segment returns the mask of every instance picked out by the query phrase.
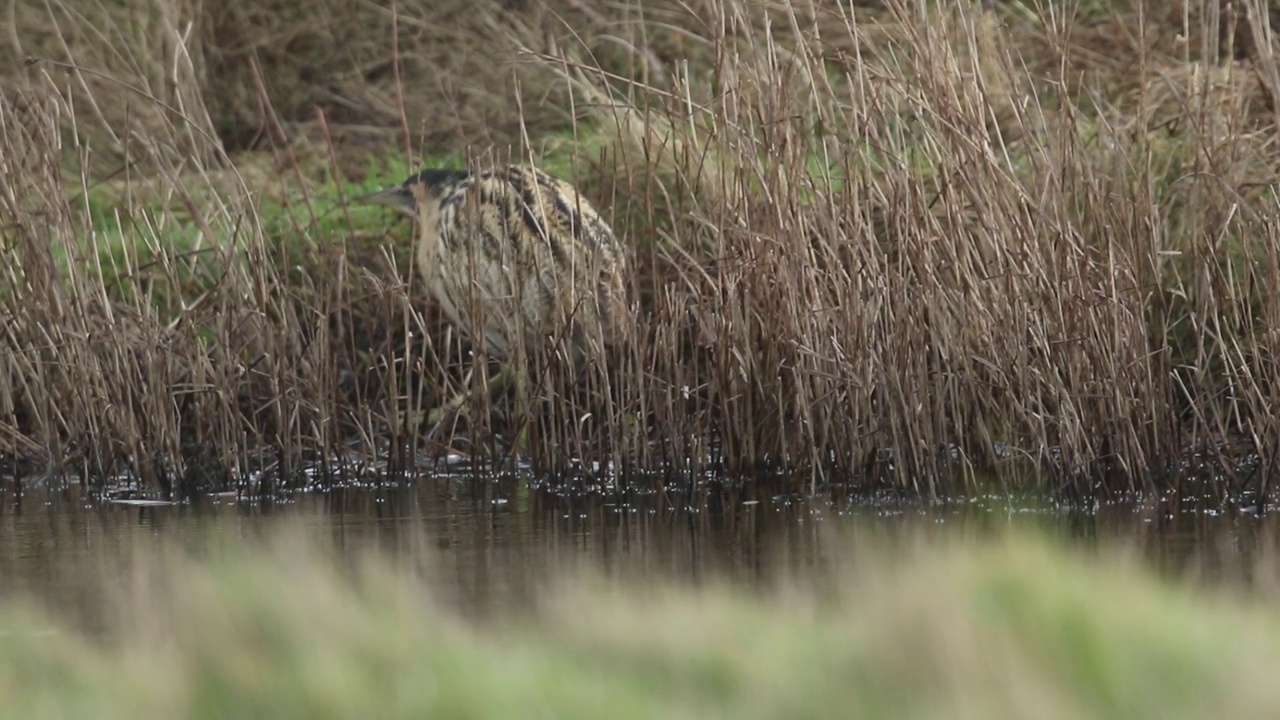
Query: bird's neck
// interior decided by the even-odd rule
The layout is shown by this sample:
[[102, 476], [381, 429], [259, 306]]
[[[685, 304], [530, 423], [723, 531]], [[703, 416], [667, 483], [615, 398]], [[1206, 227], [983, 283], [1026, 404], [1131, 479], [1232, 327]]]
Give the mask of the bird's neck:
[[448, 225], [442, 222], [442, 212], [440, 205], [435, 202], [419, 203], [418, 223], [419, 241], [416, 248], [418, 267], [428, 285], [434, 282], [439, 273], [439, 266], [442, 249], [441, 245], [444, 240], [441, 236], [441, 230]]

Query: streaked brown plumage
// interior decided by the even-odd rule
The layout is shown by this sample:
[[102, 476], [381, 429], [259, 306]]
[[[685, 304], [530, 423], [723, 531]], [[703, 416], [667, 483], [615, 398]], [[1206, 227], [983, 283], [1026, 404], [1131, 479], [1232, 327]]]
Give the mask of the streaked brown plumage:
[[468, 334], [481, 327], [489, 351], [512, 358], [516, 340], [523, 340], [531, 349], [563, 337], [575, 356], [598, 353], [624, 331], [626, 255], [606, 221], [573, 186], [530, 166], [508, 166], [477, 172], [430, 168], [408, 178], [402, 185], [365, 197], [369, 201], [396, 206], [417, 219], [416, 262], [424, 281], [451, 321]]

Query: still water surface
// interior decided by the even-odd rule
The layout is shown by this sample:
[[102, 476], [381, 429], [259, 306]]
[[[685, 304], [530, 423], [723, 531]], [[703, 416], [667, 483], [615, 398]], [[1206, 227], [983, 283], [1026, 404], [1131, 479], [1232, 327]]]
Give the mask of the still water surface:
[[242, 501], [224, 497], [190, 505], [121, 505], [88, 499], [74, 487], [59, 490], [29, 489], [18, 495], [8, 480], [0, 493], [0, 599], [22, 594], [92, 621], [102, 584], [86, 582], [86, 568], [128, 571], [129, 559], [157, 546], [201, 553], [210, 527], [219, 527], [218, 543], [258, 543], [285, 523], [300, 527], [329, 553], [352, 554], [373, 549], [422, 566], [441, 599], [470, 611], [518, 607], [545, 579], [584, 567], [613, 576], [624, 572], [645, 579], [697, 583], [715, 579], [751, 586], [782, 578], [816, 576], [858, 543], [894, 543], [935, 536], [945, 542], [966, 542], [1011, 530], [1035, 531], [1087, 548], [1113, 544], [1133, 549], [1166, 575], [1213, 583], [1248, 581], [1260, 572], [1276, 578], [1280, 531], [1275, 512], [1262, 516], [1240, 510], [1170, 512], [1148, 505], [1116, 504], [1087, 512], [1054, 506], [1012, 505], [998, 498], [934, 505], [893, 501], [871, 502], [774, 494], [765, 483], [706, 487], [694, 493], [579, 494], [573, 497], [530, 488], [521, 480], [464, 480], [421, 479], [398, 487], [301, 493], [289, 501]]

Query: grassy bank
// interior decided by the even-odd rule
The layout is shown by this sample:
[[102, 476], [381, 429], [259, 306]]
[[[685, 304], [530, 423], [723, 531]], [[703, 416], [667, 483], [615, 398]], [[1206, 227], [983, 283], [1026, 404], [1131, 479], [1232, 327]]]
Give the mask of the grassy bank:
[[[1216, 502], [1244, 491], [1265, 497], [1280, 435], [1274, 413], [1280, 253], [1273, 188], [1279, 76], [1261, 3], [1099, 4], [756, 3], [727, 0], [591, 5], [575, 1], [364, 4], [276, 2], [220, 5], [154, 0], [139, 4], [22, 5], [5, 49], [0, 149], [0, 462], [24, 472], [135, 479], [144, 494], [303, 485], [305, 465], [320, 461], [323, 480], [347, 479], [335, 454], [381, 468], [411, 467], [451, 446], [484, 458], [519, 454], [549, 472], [570, 470], [572, 457], [696, 478], [708, 466], [736, 473], [781, 466], [814, 483], [833, 478], [929, 495], [1032, 487], [1086, 497], [1158, 490]], [[482, 163], [529, 158], [576, 182], [602, 207], [634, 258], [632, 340], [576, 394], [565, 378], [550, 377], [524, 414], [500, 397], [462, 427], [422, 428], [419, 418], [462, 381], [467, 348], [413, 281], [406, 227], [347, 200], [427, 162]]]
[[827, 716], [941, 718], [1269, 717], [1280, 698], [1270, 678], [1280, 669], [1280, 624], [1260, 600], [1175, 590], [1109, 552], [1089, 561], [1025, 538], [986, 543], [873, 550], [866, 543], [851, 545], [850, 561], [825, 577], [758, 594], [712, 585], [696, 591], [638, 579], [602, 581], [550, 579], [537, 607], [507, 610], [476, 624], [439, 605], [413, 572], [370, 559], [337, 569], [328, 556], [302, 543], [279, 543], [274, 552], [202, 550], [203, 559], [148, 555], [122, 576], [89, 569], [83, 582], [102, 585], [100, 614], [119, 619], [93, 639], [12, 601], [0, 608], [0, 686], [9, 712], [21, 717], [424, 717], [761, 717]]

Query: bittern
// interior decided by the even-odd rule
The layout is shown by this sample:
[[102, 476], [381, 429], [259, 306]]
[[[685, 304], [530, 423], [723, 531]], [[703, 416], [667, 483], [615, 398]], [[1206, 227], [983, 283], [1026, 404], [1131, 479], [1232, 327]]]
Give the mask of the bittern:
[[[425, 284], [451, 322], [474, 340], [479, 332], [488, 351], [507, 361], [515, 360], [518, 342], [527, 350], [541, 350], [560, 340], [572, 360], [599, 356], [627, 327], [624, 275], [627, 271], [626, 255], [608, 223], [574, 186], [533, 167], [513, 165], [475, 172], [445, 169], [427, 169], [408, 178], [403, 184], [363, 197], [365, 201], [394, 206], [416, 219], [415, 261]], [[454, 410], [461, 401], [460, 396], [448, 405]]]

